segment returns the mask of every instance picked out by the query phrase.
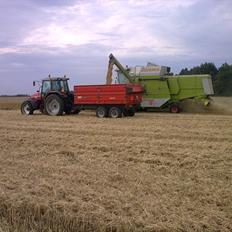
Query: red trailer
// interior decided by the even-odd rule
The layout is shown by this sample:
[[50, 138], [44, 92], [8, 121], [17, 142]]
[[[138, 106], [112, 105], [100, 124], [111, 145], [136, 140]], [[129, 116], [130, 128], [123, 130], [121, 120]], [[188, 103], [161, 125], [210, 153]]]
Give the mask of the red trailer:
[[130, 84], [116, 84], [114, 85], [88, 85], [74, 86], [74, 106], [80, 109], [95, 109], [97, 117], [107, 117], [107, 116], [115, 118], [125, 116], [133, 116], [137, 107], [141, 103], [142, 97], [141, 98], [142, 89], [140, 85], [134, 84], [136, 85]]
[[40, 90], [38, 91], [21, 104], [21, 113], [26, 115], [33, 114], [34, 110], [39, 110], [43, 113], [54, 116], [64, 114], [77, 113], [85, 109], [91, 109], [96, 110], [96, 115], [99, 117], [111, 117], [115, 118], [125, 116], [133, 116], [137, 107], [141, 103], [142, 99], [141, 95], [142, 89], [140, 85], [136, 84], [126, 84], [104, 85], [90, 85], [74, 86], [74, 91], [70, 91], [68, 85], [68, 78], [65, 77], [61, 78], [53, 78], [49, 77], [43, 80]]

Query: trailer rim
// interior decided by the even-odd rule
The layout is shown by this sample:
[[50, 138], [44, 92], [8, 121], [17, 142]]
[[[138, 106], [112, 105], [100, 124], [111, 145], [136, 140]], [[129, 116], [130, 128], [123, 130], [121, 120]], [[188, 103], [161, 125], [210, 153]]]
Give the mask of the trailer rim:
[[96, 116], [100, 118], [108, 117], [107, 116], [107, 111], [106, 107], [100, 106], [96, 109]]
[[122, 110], [118, 107], [111, 107], [109, 111], [109, 116], [112, 118], [121, 118], [122, 116]]

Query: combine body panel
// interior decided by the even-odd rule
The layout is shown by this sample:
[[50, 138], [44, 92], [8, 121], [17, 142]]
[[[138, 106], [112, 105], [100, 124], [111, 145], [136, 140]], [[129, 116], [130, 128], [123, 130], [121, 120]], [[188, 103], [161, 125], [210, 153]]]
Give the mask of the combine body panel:
[[211, 77], [210, 75], [180, 75], [176, 76], [167, 76], [163, 77], [157, 76], [136, 77], [132, 79], [135, 83], [139, 83], [143, 86], [144, 90], [142, 98], [143, 98], [141, 105], [142, 108], [148, 108], [165, 107], [172, 104], [172, 103], [176, 103], [181, 101], [185, 99], [207, 99], [209, 96], [214, 94]]
[[210, 95], [214, 94], [211, 77], [210, 75], [180, 75], [176, 76], [171, 76], [167, 78], [167, 81], [170, 89], [170, 93], [172, 98], [172, 100], [181, 100], [189, 98], [196, 98], [200, 99], [201, 98], [205, 98]]

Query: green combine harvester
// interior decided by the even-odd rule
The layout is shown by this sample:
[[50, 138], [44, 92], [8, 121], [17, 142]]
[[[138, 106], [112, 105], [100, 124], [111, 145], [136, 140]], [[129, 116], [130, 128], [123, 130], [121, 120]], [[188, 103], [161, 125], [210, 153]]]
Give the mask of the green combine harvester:
[[109, 84], [112, 82], [112, 76], [113, 66], [116, 65], [117, 67], [117, 75], [116, 79], [118, 83], [138, 83], [142, 86], [144, 90], [143, 95], [143, 99], [140, 107], [145, 110], [154, 109], [169, 109], [169, 111], [173, 113], [177, 113], [181, 111], [180, 102], [186, 99], [195, 99], [201, 101], [207, 106], [210, 102], [210, 96], [214, 94], [211, 76], [209, 75], [170, 75], [170, 68], [165, 66], [160, 66], [150, 63], [147, 64], [147, 66], [138, 66], [127, 68], [125, 69], [111, 53], [109, 59], [109, 63], [107, 75], [106, 79], [106, 83]]

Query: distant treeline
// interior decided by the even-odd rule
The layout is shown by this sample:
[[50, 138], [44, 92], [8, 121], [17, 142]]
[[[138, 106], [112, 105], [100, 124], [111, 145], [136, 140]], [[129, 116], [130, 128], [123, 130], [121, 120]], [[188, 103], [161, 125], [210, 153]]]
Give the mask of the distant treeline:
[[215, 94], [221, 96], [232, 96], [232, 65], [230, 65], [226, 63], [222, 64], [219, 68], [216, 67], [214, 63], [204, 63], [199, 66], [196, 66], [190, 69], [186, 68], [182, 69], [180, 73], [180, 75], [203, 74], [209, 74], [213, 77], [212, 78]]
[[26, 94], [19, 94], [15, 95], [0, 95], [0, 97], [27, 97], [30, 95]]

